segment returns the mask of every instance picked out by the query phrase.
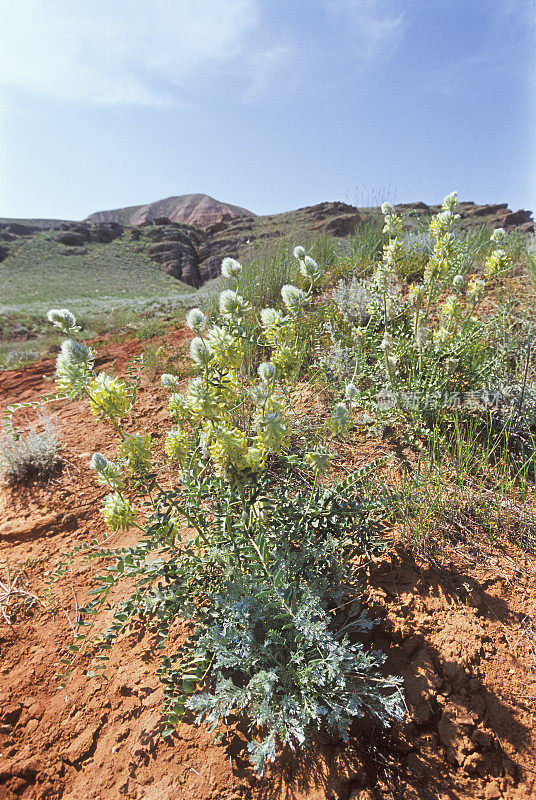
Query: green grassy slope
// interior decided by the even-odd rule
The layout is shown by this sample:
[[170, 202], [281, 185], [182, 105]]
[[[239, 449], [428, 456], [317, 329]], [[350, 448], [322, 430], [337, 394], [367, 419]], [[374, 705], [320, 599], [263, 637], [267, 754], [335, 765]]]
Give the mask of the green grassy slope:
[[71, 220], [36, 218], [6, 218], [0, 217], [0, 224], [19, 224], [46, 229], [65, 222], [72, 222]]
[[84, 247], [86, 254], [68, 254], [68, 249], [54, 241], [49, 233], [40, 233], [12, 248], [10, 254], [0, 266], [1, 291], [0, 296], [0, 313], [46, 310], [53, 305], [69, 306], [74, 310], [90, 312], [115, 305], [131, 305], [139, 301], [166, 298], [172, 298], [191, 293], [191, 288], [162, 272], [149, 257], [137, 251], [136, 244], [123, 237], [108, 244], [89, 244]]

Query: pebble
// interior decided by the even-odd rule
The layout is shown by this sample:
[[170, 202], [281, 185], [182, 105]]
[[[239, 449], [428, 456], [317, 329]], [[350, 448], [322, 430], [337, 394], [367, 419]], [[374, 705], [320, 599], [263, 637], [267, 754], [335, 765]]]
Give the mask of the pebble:
[[31, 733], [37, 729], [39, 725], [39, 720], [35, 718], [31, 718], [26, 727], [26, 732]]

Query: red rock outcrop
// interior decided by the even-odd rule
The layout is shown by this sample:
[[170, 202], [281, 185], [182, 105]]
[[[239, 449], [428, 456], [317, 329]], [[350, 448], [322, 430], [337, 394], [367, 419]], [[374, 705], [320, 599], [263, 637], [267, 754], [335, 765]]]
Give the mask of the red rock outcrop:
[[173, 196], [149, 204], [93, 213], [87, 218], [87, 222], [118, 222], [124, 225], [138, 225], [150, 222], [158, 218], [165, 217], [171, 221], [205, 228], [221, 221], [230, 221], [237, 218], [254, 216], [249, 210], [221, 202], [205, 194], [188, 194], [181, 196]]

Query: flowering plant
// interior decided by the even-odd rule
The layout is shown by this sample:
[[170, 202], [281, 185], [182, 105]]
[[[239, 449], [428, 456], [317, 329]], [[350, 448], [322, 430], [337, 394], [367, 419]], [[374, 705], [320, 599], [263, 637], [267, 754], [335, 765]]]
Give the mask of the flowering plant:
[[[95, 452], [89, 465], [111, 492], [104, 498], [103, 515], [111, 532], [137, 528], [144, 536], [134, 546], [106, 551], [115, 561], [100, 578], [92, 600], [82, 613], [86, 620], [104, 606], [114, 585], [124, 576], [135, 581], [135, 592], [116, 608], [113, 624], [101, 640], [106, 647], [135, 615], [150, 614], [156, 620], [163, 645], [177, 616], [194, 620], [195, 627], [185, 646], [163, 659], [161, 673], [165, 686], [169, 736], [185, 705], [213, 725], [236, 713], [246, 718], [251, 729], [250, 757], [260, 773], [276, 755], [278, 744], [301, 745], [313, 730], [322, 728], [346, 740], [353, 719], [370, 712], [386, 724], [401, 713], [399, 682], [380, 673], [383, 656], [366, 650], [357, 635], [371, 626], [356, 602], [360, 584], [353, 563], [377, 545], [369, 505], [359, 493], [361, 472], [326, 490], [318, 482], [332, 460], [330, 450], [320, 443], [300, 454], [286, 455], [294, 433], [287, 413], [287, 382], [299, 366], [298, 325], [322, 272], [301, 247], [294, 252], [308, 287], [304, 290], [288, 284], [281, 289], [284, 310], [262, 308], [257, 336], [267, 354], [252, 385], [243, 369], [246, 321], [254, 312], [239, 293], [241, 263], [226, 258], [221, 272], [235, 285], [219, 294], [219, 317], [210, 325], [201, 309], [190, 310], [185, 322], [193, 334], [189, 353], [197, 374], [183, 390], [176, 376], [162, 375], [162, 386], [170, 392], [168, 406], [172, 422], [159, 456], [154, 439], [146, 433], [127, 434], [121, 420], [135, 408], [137, 386], [102, 372], [95, 375], [93, 354], [74, 340], [75, 320], [67, 311], [51, 312], [51, 319], [68, 337], [58, 359], [57, 379], [71, 396], [86, 396], [92, 414], [110, 422], [120, 440], [115, 461]], [[348, 386], [346, 403], [336, 404], [329, 426], [334, 435], [346, 434], [355, 390]], [[164, 489], [160, 477], [166, 469], [173, 486]], [[76, 658], [83, 644], [70, 646]], [[277, 458], [278, 471], [268, 469]]]
[[[483, 265], [482, 275], [470, 275], [462, 257], [464, 250], [456, 231], [457, 213], [457, 194], [453, 192], [444, 199], [441, 210], [430, 220], [427, 255], [420, 280], [405, 284], [400, 277], [404, 272], [404, 261], [408, 255], [402, 221], [391, 204], [383, 203], [384, 231], [389, 237], [380, 260], [373, 266], [371, 277], [363, 282], [354, 277], [346, 286], [341, 282], [332, 297], [340, 313], [339, 323], [335, 318], [329, 329], [333, 344], [320, 363], [330, 380], [350, 379], [359, 391], [359, 401], [353, 405], [378, 409], [377, 398], [383, 392], [390, 392], [395, 400], [388, 414], [400, 413], [399, 396], [410, 393], [417, 399], [413, 407], [423, 421], [432, 417], [425, 405], [427, 396], [455, 391], [485, 389], [500, 369], [500, 353], [494, 348], [485, 348], [484, 322], [474, 313], [489, 291], [490, 280], [504, 273], [511, 265], [507, 249], [507, 237], [503, 229], [496, 229], [491, 236], [491, 250]], [[345, 432], [344, 413], [337, 407], [337, 430]], [[362, 307], [365, 299], [369, 302], [365, 313]], [[360, 305], [358, 314], [349, 308]]]

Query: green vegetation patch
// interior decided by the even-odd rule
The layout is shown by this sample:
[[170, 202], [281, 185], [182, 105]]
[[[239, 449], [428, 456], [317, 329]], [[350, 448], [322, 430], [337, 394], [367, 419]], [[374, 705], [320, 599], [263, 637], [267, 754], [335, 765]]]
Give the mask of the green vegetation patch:
[[37, 234], [12, 251], [0, 267], [2, 275], [2, 295], [0, 309], [2, 313], [11, 313], [47, 310], [50, 305], [57, 303], [59, 298], [80, 312], [97, 312], [103, 309], [110, 310], [114, 304], [129, 305], [135, 300], [170, 298], [176, 299], [192, 291], [191, 287], [162, 272], [147, 255], [138, 251], [136, 245], [123, 238], [107, 244], [86, 244], [81, 248], [68, 248], [54, 241], [50, 233]]

